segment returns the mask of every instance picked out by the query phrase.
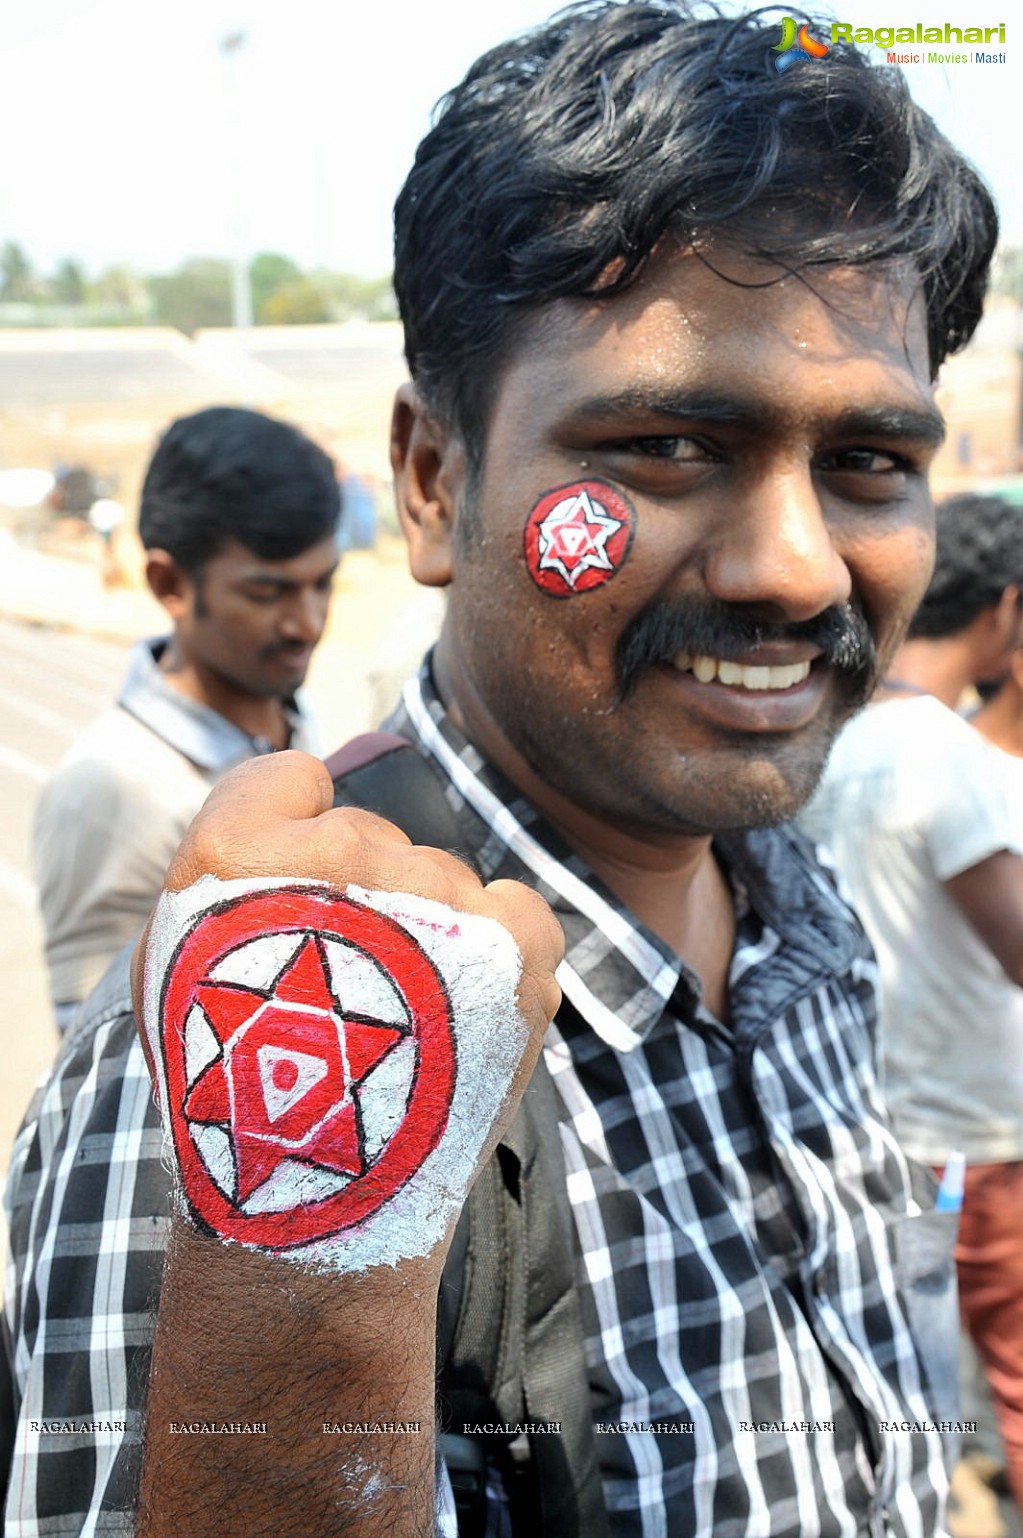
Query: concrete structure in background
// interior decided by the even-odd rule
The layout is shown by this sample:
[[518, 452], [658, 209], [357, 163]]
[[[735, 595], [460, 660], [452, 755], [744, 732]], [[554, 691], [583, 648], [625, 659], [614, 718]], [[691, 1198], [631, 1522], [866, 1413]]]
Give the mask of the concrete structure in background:
[[172, 328], [0, 329], [0, 466], [51, 468], [57, 463], [80, 464], [117, 480], [119, 502], [136, 508], [144, 470], [157, 436], [173, 418], [208, 404], [247, 404], [293, 421], [331, 453], [343, 471], [356, 474], [373, 486], [382, 513], [389, 504], [388, 426], [394, 390], [407, 377], [397, 324], [352, 321], [343, 325], [206, 330], [191, 340]]
[[989, 301], [987, 311], [971, 344], [960, 354], [948, 360], [942, 369], [937, 401], [947, 421], [947, 438], [932, 467], [932, 484], [938, 498], [974, 488], [992, 478], [1023, 471], [1023, 309], [1013, 301], [996, 297]]

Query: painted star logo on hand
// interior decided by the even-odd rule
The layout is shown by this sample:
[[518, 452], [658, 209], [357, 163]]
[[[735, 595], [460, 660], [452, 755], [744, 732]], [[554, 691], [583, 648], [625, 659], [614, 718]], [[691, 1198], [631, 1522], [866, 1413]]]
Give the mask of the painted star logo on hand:
[[406, 1030], [354, 1012], [345, 1012], [331, 989], [330, 972], [320, 940], [308, 933], [269, 990], [206, 978], [196, 984], [194, 994], [221, 1047], [221, 1053], [198, 1074], [185, 1099], [184, 1114], [190, 1122], [226, 1125], [232, 1142], [236, 1172], [235, 1199], [240, 1206], [286, 1160], [295, 1160], [347, 1175], [360, 1176], [367, 1167], [356, 1091], [366, 1078], [407, 1034]]
[[592, 569], [610, 572], [614, 569], [606, 549], [608, 539], [622, 527], [622, 522], [609, 516], [584, 488], [556, 504], [538, 525], [539, 547], [539, 571], [554, 570], [573, 588], [582, 572]]

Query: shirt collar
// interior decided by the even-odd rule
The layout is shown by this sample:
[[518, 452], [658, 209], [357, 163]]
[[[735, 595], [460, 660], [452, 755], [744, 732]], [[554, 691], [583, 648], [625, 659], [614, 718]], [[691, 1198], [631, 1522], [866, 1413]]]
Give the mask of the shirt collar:
[[[218, 775], [249, 757], [273, 751], [273, 745], [265, 738], [253, 737], [209, 707], [184, 695], [170, 683], [157, 665], [170, 639], [165, 637], [136, 643], [132, 650], [127, 676], [118, 699], [118, 704], [202, 770]], [[310, 739], [310, 729], [305, 711], [295, 698], [283, 703], [284, 712], [292, 732], [291, 746], [305, 746]]]

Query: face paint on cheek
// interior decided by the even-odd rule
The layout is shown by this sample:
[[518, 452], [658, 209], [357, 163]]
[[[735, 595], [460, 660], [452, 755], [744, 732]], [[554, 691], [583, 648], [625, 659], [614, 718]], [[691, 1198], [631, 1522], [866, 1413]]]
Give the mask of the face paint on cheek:
[[636, 512], [620, 491], [606, 482], [589, 480], [552, 489], [541, 496], [534, 506], [525, 525], [524, 545], [526, 564], [534, 583], [550, 596], [561, 598], [584, 593], [609, 581], [623, 565], [630, 549], [636, 524]]
[[185, 1211], [198, 1225], [223, 1239], [281, 1255], [313, 1269], [357, 1271], [430, 1252], [456, 1218], [486, 1137], [508, 1090], [529, 1034], [514, 1000], [521, 962], [511, 937], [496, 922], [412, 896], [276, 882], [228, 882], [208, 877], [184, 892], [164, 895], [154, 920], [146, 962], [145, 1031], [157, 1065], [159, 1101]]

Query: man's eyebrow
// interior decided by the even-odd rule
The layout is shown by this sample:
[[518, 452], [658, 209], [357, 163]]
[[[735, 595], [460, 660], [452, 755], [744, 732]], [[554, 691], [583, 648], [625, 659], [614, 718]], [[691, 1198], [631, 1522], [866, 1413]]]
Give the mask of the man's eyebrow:
[[582, 422], [618, 418], [658, 416], [736, 424], [748, 424], [765, 419], [765, 403], [730, 393], [698, 389], [687, 390], [640, 384], [612, 393], [587, 398], [574, 404], [571, 410], [572, 419]]
[[[772, 402], [762, 397], [698, 389], [684, 390], [639, 385], [611, 394], [589, 397], [571, 406], [571, 419], [577, 423], [614, 421], [616, 431], [628, 425], [628, 418], [645, 419], [652, 417], [734, 426], [757, 427], [768, 432], [776, 423], [777, 414]], [[945, 440], [945, 421], [936, 408], [889, 403], [856, 406], [821, 424], [831, 433], [843, 437], [863, 435], [875, 437], [911, 439], [938, 446]]]
[[330, 579], [336, 575], [340, 562], [335, 562], [332, 566], [317, 574], [312, 579], [301, 579], [260, 571], [242, 573], [238, 581], [249, 586], [260, 586], [283, 591], [296, 589], [309, 585], [310, 581], [315, 585]]
[[834, 424], [834, 431], [844, 437], [862, 436], [912, 439], [937, 447], [944, 441], [946, 434], [945, 422], [937, 408], [892, 406], [857, 407], [839, 415]]
[[246, 585], [251, 585], [270, 587], [281, 589], [293, 588], [301, 585], [296, 579], [258, 571], [241, 574], [239, 580]]

